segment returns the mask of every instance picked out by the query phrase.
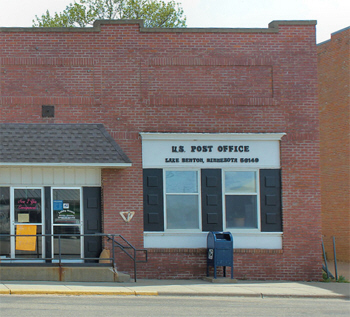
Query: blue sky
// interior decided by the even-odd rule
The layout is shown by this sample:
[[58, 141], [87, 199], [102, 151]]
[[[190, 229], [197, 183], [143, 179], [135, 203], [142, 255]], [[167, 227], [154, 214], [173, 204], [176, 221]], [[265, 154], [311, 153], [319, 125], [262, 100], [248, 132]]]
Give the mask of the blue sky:
[[[180, 2], [185, 12], [188, 27], [219, 27], [266, 28], [269, 22], [276, 20], [317, 20], [317, 43], [322, 42], [329, 39], [332, 33], [344, 28], [350, 26], [350, 0], [175, 0], [175, 2]], [[63, 11], [67, 4], [75, 0], [0, 0], [0, 27], [30, 27], [36, 15], [41, 16], [48, 8], [51, 13]]]

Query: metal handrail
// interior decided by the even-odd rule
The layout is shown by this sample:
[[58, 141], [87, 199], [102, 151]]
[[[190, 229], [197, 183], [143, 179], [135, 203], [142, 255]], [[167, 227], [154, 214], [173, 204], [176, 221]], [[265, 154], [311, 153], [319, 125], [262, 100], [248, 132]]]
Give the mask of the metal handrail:
[[[93, 234], [37, 234], [33, 235], [27, 234], [15, 235], [17, 234], [0, 234], [0, 238], [5, 237], [9, 238], [24, 237], [35, 237], [39, 238], [41, 237], [58, 238], [58, 254], [54, 253], [54, 257], [45, 257], [43, 252], [42, 257], [29, 258], [31, 257], [21, 258], [0, 258], [0, 266], [9, 263], [28, 261], [29, 263], [22, 263], [25, 265], [30, 264], [30, 261], [36, 261], [41, 260], [44, 262], [35, 262], [36, 265], [44, 264], [45, 265], [56, 265], [61, 266], [66, 259], [61, 257], [64, 255], [62, 254], [61, 237], [100, 237], [112, 242], [112, 257], [102, 259], [111, 262], [112, 267], [115, 269], [116, 265], [115, 256], [115, 248], [117, 247], [123, 251], [127, 256], [133, 260], [134, 264], [134, 275], [135, 283], [137, 280], [137, 267], [136, 263], [146, 263], [148, 259], [147, 249], [137, 249], [120, 234], [111, 234], [95, 233]], [[72, 257], [68, 260], [94, 261], [102, 260], [100, 257]], [[144, 252], [144, 260], [137, 260], [137, 252]], [[36, 239], [36, 250], [38, 255], [39, 250], [38, 243], [39, 239]], [[71, 264], [83, 266], [89, 263], [69, 263]], [[106, 266], [106, 263], [100, 263], [98, 262], [93, 264], [95, 265]], [[117, 241], [118, 237], [122, 240], [121, 242]], [[127, 251], [133, 249], [132, 253]], [[55, 256], [58, 255], [58, 258]], [[51, 262], [56, 261], [58, 262]]]
[[[114, 247], [115, 245], [121, 249], [127, 256], [133, 260], [134, 264], [134, 277], [135, 283], [137, 280], [137, 267], [136, 263], [146, 263], [148, 259], [148, 254], [146, 249], [137, 249], [133, 246], [121, 235], [109, 235], [107, 238], [108, 242], [110, 240], [114, 241], [112, 242], [113, 250], [113, 255], [114, 253]], [[137, 252], [144, 252], [145, 260], [141, 261], [139, 260], [138, 262], [137, 257]], [[126, 246], [116, 240], [115, 237], [117, 237], [121, 238], [123, 242], [127, 244]], [[130, 254], [127, 250], [127, 249], [132, 249], [134, 254]]]

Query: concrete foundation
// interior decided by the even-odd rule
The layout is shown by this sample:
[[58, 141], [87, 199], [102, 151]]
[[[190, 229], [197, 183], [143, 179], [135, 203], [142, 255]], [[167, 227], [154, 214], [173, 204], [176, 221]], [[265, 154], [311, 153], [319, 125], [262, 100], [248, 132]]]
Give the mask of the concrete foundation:
[[130, 282], [130, 276], [124, 273], [114, 272], [112, 268], [106, 267], [39, 267], [17, 266], [12, 267], [8, 266], [0, 266], [0, 281], [52, 281], [75, 282]]

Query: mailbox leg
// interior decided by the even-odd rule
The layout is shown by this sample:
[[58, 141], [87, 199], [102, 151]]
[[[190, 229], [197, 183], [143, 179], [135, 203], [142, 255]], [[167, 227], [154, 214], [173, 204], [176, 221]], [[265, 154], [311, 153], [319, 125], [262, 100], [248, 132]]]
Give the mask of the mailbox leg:
[[226, 277], [226, 266], [224, 266], [223, 269], [223, 277]]
[[216, 273], [216, 264], [214, 264], [214, 278], [216, 279], [217, 278]]
[[233, 279], [233, 264], [231, 267], [231, 279]]

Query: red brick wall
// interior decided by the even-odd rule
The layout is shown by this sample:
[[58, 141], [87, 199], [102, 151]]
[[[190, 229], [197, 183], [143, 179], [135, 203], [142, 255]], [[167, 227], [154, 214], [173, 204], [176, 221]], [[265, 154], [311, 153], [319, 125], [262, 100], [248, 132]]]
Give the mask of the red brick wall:
[[[317, 80], [317, 61], [314, 23], [287, 23], [272, 24], [267, 30], [217, 32], [208, 30], [173, 32], [139, 31], [139, 24], [102, 24], [100, 30], [58, 30], [54, 32], [26, 30], [1, 30], [0, 35], [0, 67], [1, 111], [0, 122], [55, 123], [102, 123], [133, 162], [133, 167], [122, 170], [106, 169], [102, 170], [104, 231], [122, 234], [138, 248], [143, 248], [142, 172], [140, 132], [187, 132], [242, 133], [285, 132], [281, 145], [283, 208], [283, 250], [274, 253], [263, 250], [253, 253], [235, 252], [235, 275], [240, 278], [265, 279], [315, 280], [321, 277], [321, 238]], [[204, 276], [206, 263], [204, 250], [150, 250], [148, 264], [139, 264], [140, 277], [165, 278], [190, 278]], [[41, 108], [43, 104], [55, 105], [55, 118], [41, 118]], [[132, 272], [131, 262], [121, 256], [117, 264], [122, 271]], [[136, 211], [131, 223], [123, 223], [119, 211]]]
[[350, 28], [332, 34], [331, 40], [317, 46], [319, 90], [321, 150], [321, 186], [322, 208], [322, 233], [324, 237], [325, 248], [329, 259], [333, 259], [333, 238], [335, 236], [337, 260], [350, 262], [350, 142], [349, 133], [350, 111], [350, 82], [349, 55]]

